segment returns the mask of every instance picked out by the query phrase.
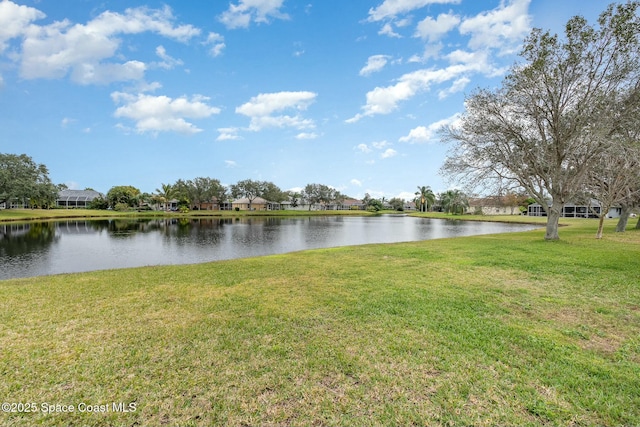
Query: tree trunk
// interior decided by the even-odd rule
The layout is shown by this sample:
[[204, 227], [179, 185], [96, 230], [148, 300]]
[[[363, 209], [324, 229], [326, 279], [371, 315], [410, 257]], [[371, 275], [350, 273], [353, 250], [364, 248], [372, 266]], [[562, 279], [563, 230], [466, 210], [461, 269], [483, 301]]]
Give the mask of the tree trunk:
[[606, 216], [603, 214], [601, 214], [599, 218], [599, 222], [598, 229], [596, 235], [596, 239], [601, 239], [603, 235], [604, 217]]
[[626, 229], [628, 222], [628, 220], [630, 216], [631, 210], [630, 206], [626, 205], [622, 205], [622, 208], [621, 215], [617, 224], [616, 228], [616, 232], [624, 232]]
[[558, 206], [555, 204], [548, 209], [548, 216], [546, 228], [545, 240], [559, 240], [558, 227], [559, 220], [562, 208], [562, 206]]
[[639, 216], [638, 221], [635, 228], [638, 229], [640, 229], [640, 218]]

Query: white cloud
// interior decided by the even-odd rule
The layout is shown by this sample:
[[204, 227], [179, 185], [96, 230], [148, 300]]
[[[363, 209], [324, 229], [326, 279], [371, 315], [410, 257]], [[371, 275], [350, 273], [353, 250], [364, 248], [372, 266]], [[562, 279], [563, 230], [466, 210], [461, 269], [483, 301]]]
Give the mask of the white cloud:
[[[397, 151], [391, 148], [383, 149], [391, 145], [387, 140], [372, 142], [370, 147], [366, 144], [362, 143], [354, 148], [358, 150], [365, 154], [372, 153], [375, 148], [378, 152], [382, 151], [380, 154], [380, 158], [383, 159], [389, 158], [397, 155]], [[370, 160], [366, 163], [372, 164], [376, 162], [373, 160]]]
[[362, 182], [360, 180], [356, 179], [352, 179], [350, 182], [351, 184], [355, 186], [360, 187], [362, 186]]
[[380, 155], [380, 158], [384, 159], [393, 157], [397, 155], [397, 151], [393, 149], [390, 148], [386, 150]]
[[129, 92], [153, 92], [157, 90], [158, 89], [162, 88], [162, 84], [158, 82], [153, 82], [149, 83], [144, 81], [139, 81], [136, 86], [135, 84], [135, 89], [131, 90], [126, 90]]
[[232, 160], [225, 160], [224, 162], [227, 168], [233, 168], [237, 167], [237, 162]]
[[356, 148], [362, 152], [365, 153], [370, 153], [372, 150], [366, 145], [368, 144], [360, 143]]
[[399, 139], [400, 142], [409, 142], [413, 143], [420, 142], [427, 142], [431, 141], [433, 135], [433, 131], [431, 129], [424, 126], [418, 126], [410, 131], [408, 135]]
[[455, 114], [452, 116], [433, 123], [426, 127], [424, 126], [419, 126], [411, 130], [408, 135], [400, 138], [398, 142], [408, 142], [412, 144], [417, 143], [428, 143], [433, 142], [434, 137], [439, 130], [444, 126], [453, 125], [458, 122], [460, 116], [459, 114]]
[[458, 16], [451, 14], [440, 14], [435, 20], [429, 16], [427, 17], [417, 25], [415, 36], [423, 39], [427, 39], [430, 43], [439, 40], [442, 36], [450, 31], [460, 23], [460, 19]]
[[382, 149], [390, 144], [385, 140], [384, 141], [374, 142], [372, 144], [373, 147], [377, 149]]
[[443, 44], [440, 42], [436, 43], [429, 43], [425, 45], [424, 51], [422, 55], [415, 55], [411, 56], [408, 60], [409, 63], [426, 63], [429, 59], [434, 58], [438, 58], [442, 49], [443, 49]]
[[69, 181], [65, 182], [65, 186], [66, 184], [68, 188], [72, 190], [80, 189], [80, 185], [77, 182], [73, 181]]
[[176, 59], [167, 54], [166, 49], [161, 45], [156, 48], [156, 55], [162, 59], [162, 62], [156, 63], [157, 66], [164, 69], [171, 69], [178, 65], [182, 65], [184, 61]]
[[439, 92], [439, 99], [444, 99], [453, 93], [457, 93], [463, 91], [464, 89], [471, 81], [468, 77], [463, 77], [453, 82], [453, 84], [447, 89]]
[[531, 18], [527, 11], [531, 0], [512, 0], [507, 2], [503, 0], [497, 9], [481, 13], [474, 17], [463, 20], [459, 28], [460, 33], [471, 37], [468, 45], [472, 50], [491, 48], [499, 50], [500, 54], [507, 54], [514, 53], [522, 41], [530, 31]]
[[287, 110], [304, 111], [316, 99], [317, 93], [302, 91], [298, 92], [283, 92], [260, 94], [250, 99], [250, 101], [236, 108], [235, 112], [251, 118], [249, 130], [256, 131], [269, 127], [291, 127], [299, 129], [306, 129], [315, 127], [313, 120], [303, 118], [297, 114], [295, 116], [283, 115], [272, 115]]
[[407, 13], [417, 9], [419, 9], [431, 4], [456, 4], [460, 3], [460, 0], [386, 0], [377, 7], [369, 10], [369, 16], [368, 20], [374, 22], [394, 18], [398, 15]]
[[45, 18], [47, 16], [37, 9], [26, 6], [16, 4], [10, 1], [0, 1], [0, 54], [7, 46], [7, 41], [13, 38], [22, 36], [32, 21]]
[[279, 11], [283, 4], [284, 0], [240, 0], [237, 4], [230, 3], [229, 8], [218, 17], [219, 21], [225, 25], [228, 29], [242, 28], [246, 28], [250, 25], [252, 21], [258, 23], [269, 23], [269, 18], [288, 19], [288, 15]]
[[[73, 24], [68, 21], [57, 21], [49, 25], [43, 26], [30, 25], [24, 32], [21, 68], [21, 76], [26, 79], [47, 78], [62, 78], [71, 73], [72, 80], [81, 84], [103, 84], [115, 81], [136, 80], [143, 78], [147, 65], [137, 60], [106, 62], [114, 58], [119, 58], [118, 51], [122, 41], [118, 36], [125, 34], [137, 34], [145, 32], [151, 32], [183, 42], [199, 34], [200, 30], [190, 25], [182, 25], [174, 26], [172, 13], [169, 7], [156, 10], [142, 7], [133, 9], [126, 9], [124, 14], [107, 11], [85, 24]], [[161, 49], [158, 54], [163, 54]]]
[[440, 83], [449, 80], [464, 71], [461, 66], [437, 70], [424, 69], [403, 75], [395, 85], [384, 87], [376, 87], [366, 95], [367, 104], [361, 108], [365, 111], [346, 121], [351, 123], [356, 121], [363, 117], [379, 114], [387, 114], [395, 110], [399, 102], [409, 99], [420, 91], [428, 90], [432, 83]]
[[242, 139], [238, 134], [239, 130], [240, 129], [232, 127], [229, 127], [225, 128], [218, 128], [219, 136], [215, 139], [218, 141], [233, 140], [237, 140]]
[[442, 69], [421, 69], [401, 76], [396, 84], [385, 87], [377, 87], [367, 93], [366, 98], [366, 103], [362, 108], [363, 112], [356, 115], [345, 122], [350, 123], [354, 123], [364, 117], [380, 114], [388, 114], [397, 109], [400, 102], [405, 101], [413, 97], [420, 92], [428, 91], [433, 84], [440, 84], [455, 79], [459, 79], [461, 75], [472, 72], [481, 72], [488, 74], [496, 70], [486, 65], [486, 61], [477, 63], [454, 64]]
[[383, 27], [379, 30], [378, 34], [381, 35], [386, 35], [390, 37], [399, 38], [403, 37], [402, 36], [394, 31], [393, 26], [389, 23], [387, 23], [383, 25]]
[[114, 116], [131, 119], [136, 122], [136, 132], [141, 133], [150, 132], [154, 133], [172, 131], [188, 134], [193, 134], [202, 131], [186, 119], [194, 119], [205, 118], [220, 112], [219, 108], [208, 106], [205, 102], [209, 98], [199, 95], [195, 95], [190, 99], [183, 97], [173, 99], [166, 96], [155, 96], [144, 94], [135, 95], [121, 92], [115, 92], [110, 95], [116, 104], [124, 104], [116, 109]]
[[69, 125], [77, 121], [76, 119], [66, 117], [62, 119], [61, 123], [61, 127], [65, 128]]
[[302, 140], [309, 139], [315, 139], [319, 137], [319, 135], [315, 133], [311, 133], [303, 132], [296, 135], [296, 137], [294, 138]]
[[223, 36], [219, 34], [214, 32], [210, 32], [206, 40], [203, 44], [210, 46], [209, 53], [211, 56], [216, 57], [222, 54], [222, 50], [226, 47]]
[[396, 197], [406, 201], [412, 201], [416, 198], [415, 193], [413, 193], [404, 191], [399, 193], [394, 197]]
[[391, 57], [387, 55], [373, 55], [368, 58], [367, 63], [359, 72], [360, 75], [365, 76], [378, 71], [382, 70], [388, 62]]

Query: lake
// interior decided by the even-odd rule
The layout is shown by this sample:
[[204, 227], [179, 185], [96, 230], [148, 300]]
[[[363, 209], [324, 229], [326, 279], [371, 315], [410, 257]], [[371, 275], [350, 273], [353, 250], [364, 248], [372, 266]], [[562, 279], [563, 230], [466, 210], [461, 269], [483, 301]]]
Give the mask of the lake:
[[450, 237], [500, 233], [530, 230], [540, 226], [533, 225], [462, 221], [420, 218], [397, 215], [383, 215], [374, 217], [337, 216], [212, 218], [202, 219], [131, 219], [81, 220], [16, 224], [0, 224], [0, 279], [4, 279], [141, 266], [195, 263], [282, 253], [310, 249], [376, 243], [386, 243], [425, 240]]

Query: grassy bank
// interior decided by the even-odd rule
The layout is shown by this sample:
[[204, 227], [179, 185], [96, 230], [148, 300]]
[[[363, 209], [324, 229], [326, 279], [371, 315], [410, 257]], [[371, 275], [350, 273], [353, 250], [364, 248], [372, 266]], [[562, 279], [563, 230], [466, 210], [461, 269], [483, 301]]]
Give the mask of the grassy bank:
[[[631, 230], [623, 234], [613, 234], [614, 221], [608, 222], [604, 240], [595, 240], [596, 221], [567, 221], [559, 242], [543, 241], [544, 231], [409, 243], [341, 248], [187, 266], [152, 267], [4, 281], [0, 282], [0, 395], [4, 402], [35, 403], [36, 413], [0, 412], [0, 425], [410, 425], [640, 425], [640, 232]], [[44, 404], [74, 405], [75, 412], [43, 414]], [[78, 412], [80, 404], [108, 405], [106, 413]], [[133, 403], [135, 412], [114, 412], [118, 409]]]
[[100, 219], [105, 218], [156, 218], [175, 217], [179, 218], [190, 217], [233, 217], [256, 216], [304, 216], [327, 215], [372, 215], [372, 213], [364, 211], [296, 211], [290, 210], [272, 211], [192, 211], [185, 213], [158, 211], [126, 212], [121, 212], [101, 210], [79, 209], [52, 209], [48, 210], [36, 209], [12, 209], [8, 210], [0, 210], [0, 222], [55, 220], [61, 220], [75, 218]]

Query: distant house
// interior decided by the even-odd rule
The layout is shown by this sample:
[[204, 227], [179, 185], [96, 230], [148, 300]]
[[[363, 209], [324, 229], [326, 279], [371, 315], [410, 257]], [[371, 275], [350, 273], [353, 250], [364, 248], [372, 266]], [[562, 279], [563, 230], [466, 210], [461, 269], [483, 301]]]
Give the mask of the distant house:
[[366, 205], [362, 202], [364, 201], [352, 198], [346, 198], [339, 204], [335, 205], [337, 210], [366, 210]]
[[[212, 200], [204, 202], [198, 204], [192, 202], [191, 210], [232, 210], [232, 202], [222, 202], [218, 201], [218, 199], [214, 197]], [[177, 208], [178, 202], [177, 200], [173, 201], [173, 199], [170, 203], [172, 208]]]
[[[586, 204], [578, 204], [568, 203], [564, 205], [561, 213], [561, 217], [570, 218], [598, 218], [602, 210], [601, 205], [597, 200], [591, 200], [588, 205]], [[547, 216], [547, 213], [541, 205], [537, 203], [535, 203], [528, 206], [527, 216], [537, 216], [542, 217]], [[621, 207], [612, 207], [607, 214], [607, 218], [618, 218], [621, 214]]]
[[276, 202], [271, 202], [264, 199], [260, 197], [257, 197], [249, 203], [249, 198], [241, 198], [234, 200], [231, 204], [233, 209], [243, 210], [262, 211], [281, 210], [281, 204]]
[[25, 201], [20, 201], [17, 199], [13, 199], [15, 200], [1, 202], [0, 205], [0, 209], [22, 209], [27, 208], [29, 207], [29, 203]]
[[306, 211], [310, 210], [310, 206], [304, 199], [300, 198], [296, 198], [295, 207], [293, 201], [294, 199], [290, 197], [288, 200], [283, 201], [280, 205], [282, 210], [287, 210]]
[[508, 198], [500, 196], [488, 196], [490, 197], [478, 198], [469, 198], [469, 206], [467, 209], [467, 213], [487, 215], [520, 215], [521, 213], [518, 204], [511, 202]]
[[93, 190], [72, 190], [66, 189], [59, 192], [56, 202], [56, 206], [63, 208], [88, 208], [92, 201], [98, 198], [104, 198], [103, 194]]

